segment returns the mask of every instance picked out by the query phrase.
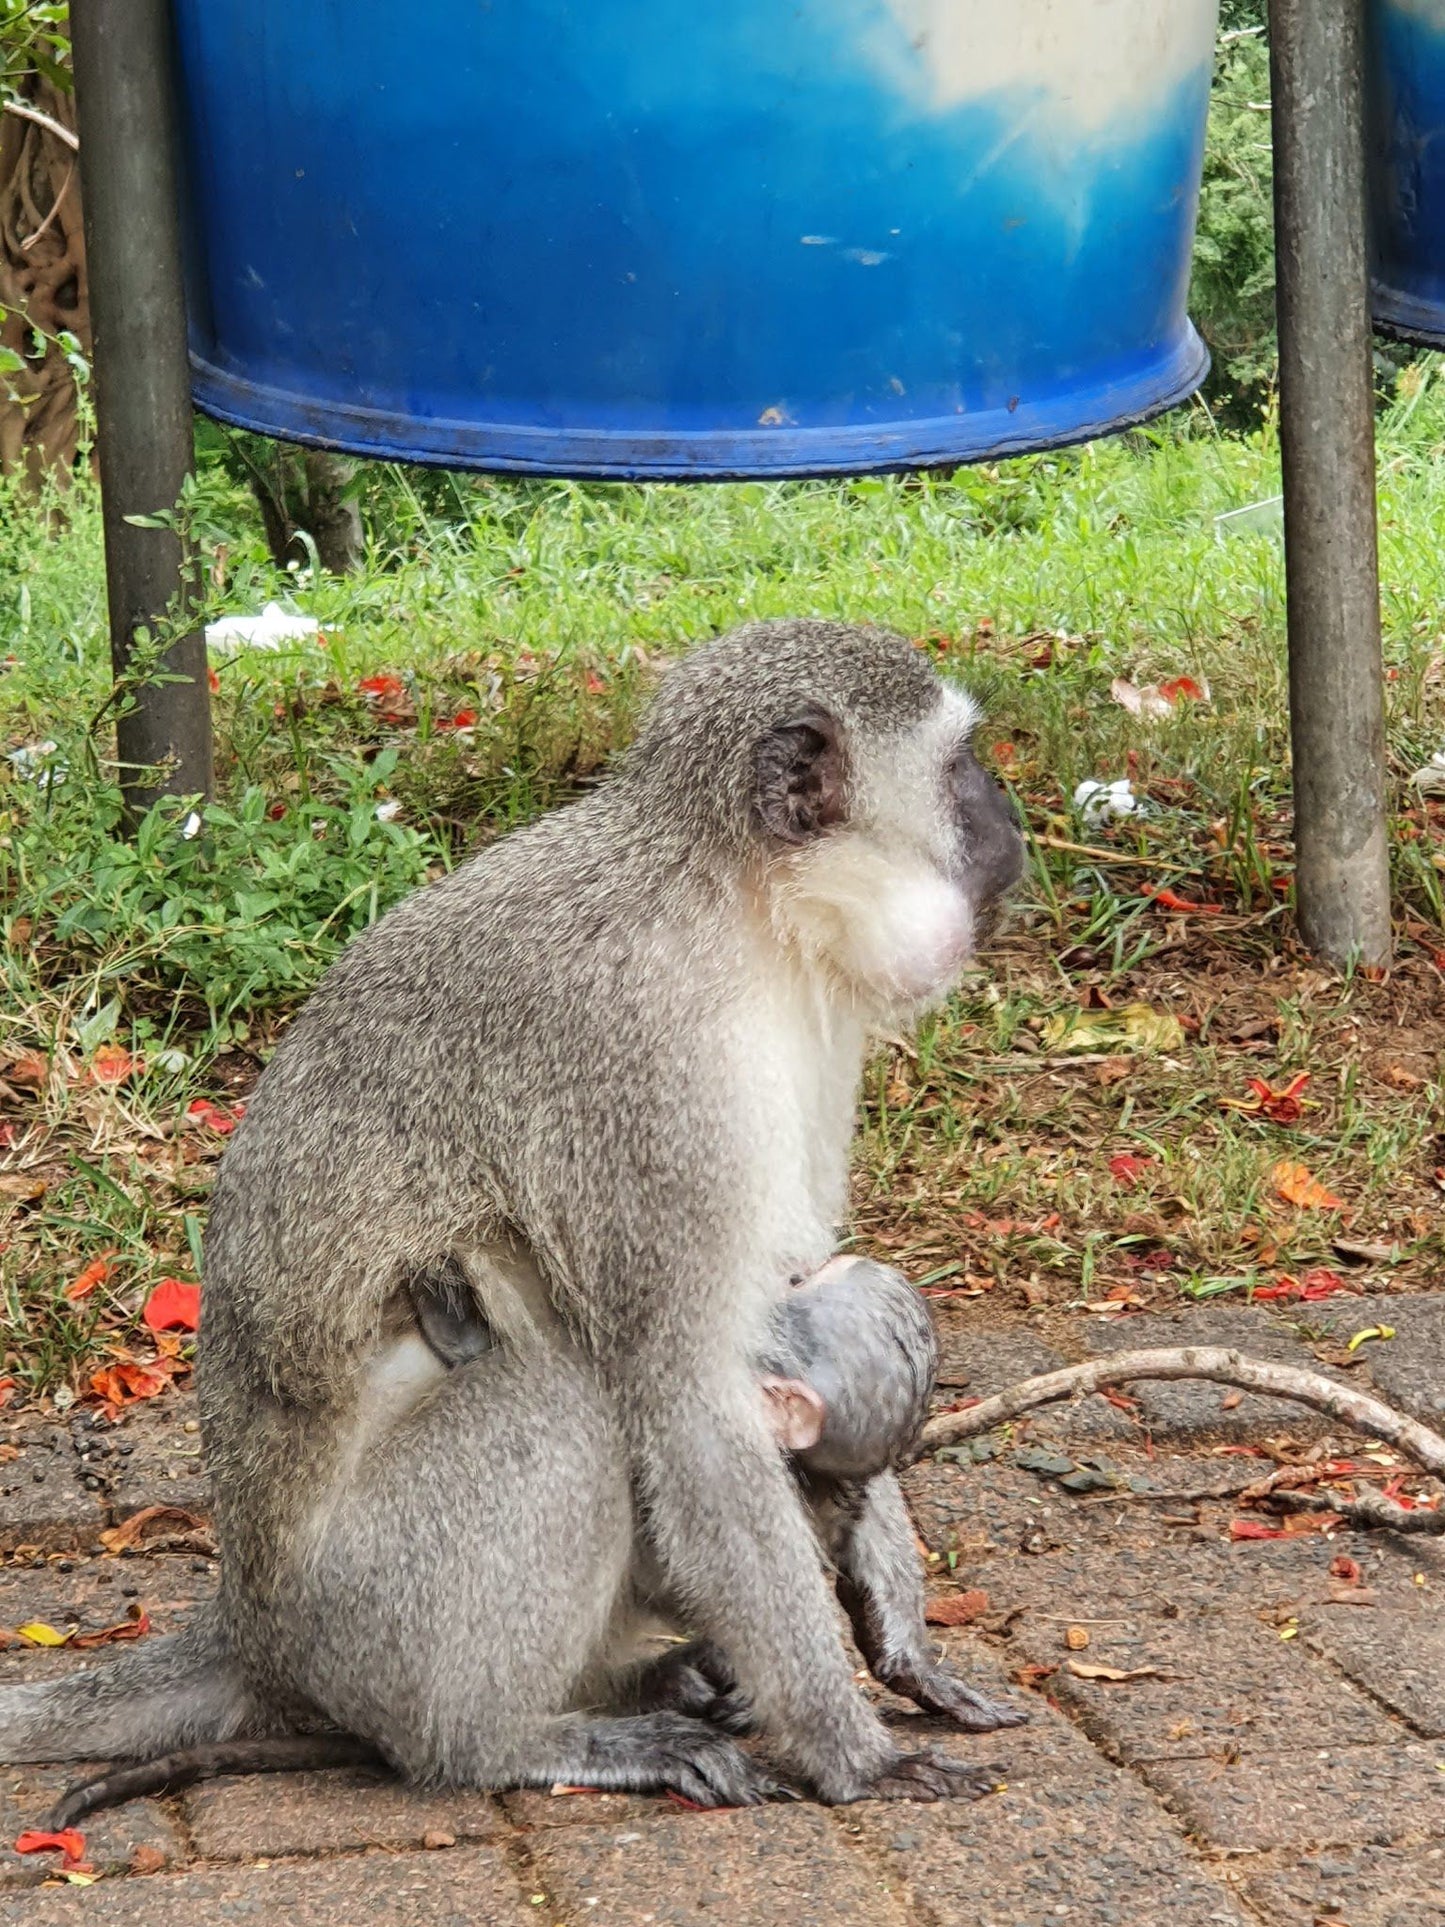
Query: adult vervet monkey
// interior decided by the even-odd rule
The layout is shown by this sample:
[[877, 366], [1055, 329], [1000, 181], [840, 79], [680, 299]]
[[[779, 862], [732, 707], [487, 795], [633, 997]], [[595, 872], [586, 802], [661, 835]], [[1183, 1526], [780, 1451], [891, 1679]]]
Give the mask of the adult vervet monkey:
[[[333, 1725], [374, 1744], [413, 1778], [481, 1786], [567, 1782], [757, 1798], [767, 1780], [716, 1726], [679, 1712], [606, 1713], [639, 1522], [664, 1583], [701, 1634], [729, 1656], [772, 1759], [826, 1800], [975, 1789], [976, 1774], [936, 1755], [905, 1756], [852, 1684], [816, 1537], [761, 1412], [751, 1367], [788, 1277], [820, 1266], [843, 1214], [855, 1100], [868, 1037], [940, 998], [972, 952], [982, 919], [1020, 872], [1021, 843], [1004, 800], [970, 750], [976, 711], [905, 641], [880, 631], [799, 620], [750, 626], [697, 651], [669, 674], [634, 748], [611, 780], [404, 902], [349, 947], [285, 1035], [222, 1162], [210, 1218], [198, 1377], [224, 1566], [218, 1603], [189, 1629], [79, 1683], [20, 1689], [0, 1700], [0, 1757], [140, 1755], [243, 1733]], [[397, 1311], [408, 1276], [443, 1261], [459, 1265], [499, 1346], [450, 1375]], [[463, 1454], [477, 1504], [465, 1544], [417, 1466]]]

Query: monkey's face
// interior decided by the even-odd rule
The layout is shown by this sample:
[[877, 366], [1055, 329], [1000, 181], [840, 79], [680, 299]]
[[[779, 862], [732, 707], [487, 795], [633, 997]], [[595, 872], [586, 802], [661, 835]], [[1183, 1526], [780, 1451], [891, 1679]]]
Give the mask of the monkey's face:
[[976, 948], [1002, 898], [1022, 874], [1023, 845], [1011, 807], [997, 784], [984, 772], [970, 745], [979, 714], [966, 696], [940, 683], [936, 705], [921, 719], [888, 731], [852, 727], [817, 707], [770, 732], [758, 753], [758, 814], [780, 848], [769, 877], [774, 923], [785, 940], [838, 975], [862, 1002], [886, 1010], [926, 1005], [946, 992]]

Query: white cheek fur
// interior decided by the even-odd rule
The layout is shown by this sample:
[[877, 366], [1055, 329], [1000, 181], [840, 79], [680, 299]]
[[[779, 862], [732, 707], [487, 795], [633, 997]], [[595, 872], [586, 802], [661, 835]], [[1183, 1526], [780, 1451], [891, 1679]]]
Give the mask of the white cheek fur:
[[917, 855], [890, 854], [846, 833], [826, 839], [793, 862], [775, 890], [776, 915], [783, 930], [810, 960], [830, 965], [862, 993], [884, 1001], [926, 1001], [945, 991], [972, 952], [973, 914], [962, 892]]

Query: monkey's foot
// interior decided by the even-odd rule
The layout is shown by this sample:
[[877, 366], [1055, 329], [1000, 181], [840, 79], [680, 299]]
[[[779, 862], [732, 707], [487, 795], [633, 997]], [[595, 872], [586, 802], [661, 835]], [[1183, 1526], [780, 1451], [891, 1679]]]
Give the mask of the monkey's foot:
[[965, 1731], [980, 1733], [1019, 1726], [1028, 1722], [1030, 1715], [1025, 1707], [992, 1699], [973, 1689], [942, 1668], [932, 1668], [922, 1675], [902, 1675], [883, 1681], [891, 1690], [909, 1699], [923, 1710], [949, 1719]]
[[859, 1796], [865, 1798], [929, 1802], [946, 1799], [978, 1799], [1001, 1789], [1006, 1775], [1001, 1767], [979, 1767], [955, 1760], [936, 1750], [926, 1749], [910, 1754], [901, 1755]]
[[705, 1807], [759, 1804], [779, 1795], [778, 1784], [728, 1737], [704, 1721], [673, 1711], [658, 1711], [626, 1719], [598, 1722], [595, 1728], [595, 1757], [577, 1783], [622, 1790], [672, 1792]]

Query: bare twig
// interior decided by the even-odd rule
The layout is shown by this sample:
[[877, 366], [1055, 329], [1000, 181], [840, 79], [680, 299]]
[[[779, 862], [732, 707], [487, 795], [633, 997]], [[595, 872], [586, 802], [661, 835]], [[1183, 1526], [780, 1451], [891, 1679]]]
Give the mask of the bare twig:
[[1350, 1497], [1334, 1492], [1325, 1493], [1285, 1489], [1270, 1496], [1290, 1509], [1333, 1513], [1349, 1524], [1363, 1527], [1383, 1528], [1403, 1533], [1445, 1536], [1445, 1506], [1407, 1509], [1371, 1489]]
[[1096, 861], [1123, 867], [1164, 871], [1182, 875], [1198, 876], [1204, 873], [1198, 866], [1187, 865], [1149, 855], [1135, 856], [1119, 851], [1076, 842], [1051, 833], [1034, 833], [1034, 840], [1041, 846], [1054, 850], [1086, 856]]
[[74, 151], [78, 151], [80, 143], [77, 135], [52, 116], [24, 102], [13, 99], [0, 100], [0, 110], [37, 124], [60, 140]]
[[1039, 1406], [1136, 1380], [1206, 1379], [1305, 1404], [1401, 1448], [1429, 1472], [1445, 1479], [1445, 1438], [1367, 1394], [1315, 1372], [1248, 1357], [1232, 1349], [1213, 1347], [1183, 1347], [1122, 1353], [1030, 1378], [967, 1409], [934, 1417], [923, 1429], [918, 1450], [924, 1453], [980, 1435]]
[[22, 251], [28, 251], [34, 247], [56, 220], [74, 177], [76, 164], [72, 159], [62, 184], [49, 211], [36, 229], [20, 243]]

